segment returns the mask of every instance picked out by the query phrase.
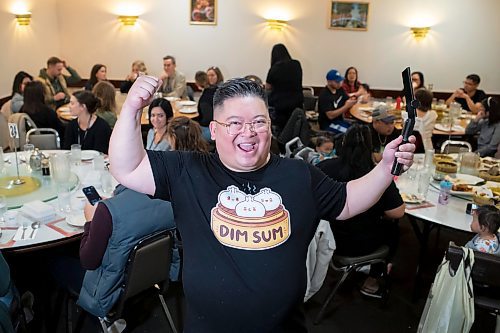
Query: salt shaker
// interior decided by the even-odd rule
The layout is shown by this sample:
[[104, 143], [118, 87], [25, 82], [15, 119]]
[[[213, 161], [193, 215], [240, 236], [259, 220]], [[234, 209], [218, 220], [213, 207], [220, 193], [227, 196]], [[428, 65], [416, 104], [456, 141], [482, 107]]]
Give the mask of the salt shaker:
[[450, 192], [452, 188], [452, 184], [450, 181], [444, 180], [440, 182], [440, 190], [438, 199], [438, 203], [443, 205], [447, 205], [449, 201], [449, 198]]

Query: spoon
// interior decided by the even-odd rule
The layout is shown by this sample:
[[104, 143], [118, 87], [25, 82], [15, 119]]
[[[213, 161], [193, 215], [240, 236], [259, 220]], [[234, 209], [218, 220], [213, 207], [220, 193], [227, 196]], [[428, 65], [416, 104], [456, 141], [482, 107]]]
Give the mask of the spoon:
[[27, 228], [26, 226], [21, 227], [23, 228], [22, 237], [21, 235], [21, 240], [24, 240], [25, 238], [25, 232]]
[[36, 221], [31, 224], [31, 226], [32, 230], [29, 237], [31, 239], [33, 237], [35, 230], [39, 228], [40, 226], [40, 222]]

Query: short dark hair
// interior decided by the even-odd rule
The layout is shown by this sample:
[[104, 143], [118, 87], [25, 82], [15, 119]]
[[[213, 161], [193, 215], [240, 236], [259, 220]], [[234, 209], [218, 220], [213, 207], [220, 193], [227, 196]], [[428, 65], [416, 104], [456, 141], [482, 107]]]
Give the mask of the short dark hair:
[[500, 212], [495, 206], [491, 205], [485, 205], [479, 207], [476, 212], [478, 216], [478, 221], [479, 225], [487, 229], [489, 233], [493, 234], [497, 233], [500, 226]]
[[163, 56], [163, 60], [171, 60], [174, 65], [176, 64], [176, 60], [174, 56], [168, 55], [164, 57]]
[[206, 88], [208, 85], [208, 80], [207, 73], [203, 71], [197, 71], [195, 74], [195, 82], [200, 86], [204, 88]]
[[500, 120], [500, 104], [498, 99], [494, 97], [488, 97], [481, 102], [486, 112], [488, 112], [488, 117], [489, 125], [491, 125], [499, 122]]
[[173, 112], [172, 107], [170, 102], [163, 98], [157, 98], [153, 100], [149, 106], [148, 113], [148, 117], [150, 125], [151, 125], [151, 113], [153, 108], [156, 107], [160, 107], [164, 112], [166, 116], [168, 122], [169, 119], [173, 117]]
[[432, 92], [424, 88], [420, 88], [415, 91], [415, 98], [420, 102], [420, 106], [419, 108], [420, 110], [425, 112], [431, 109], [432, 108], [432, 104], [433, 94]]
[[33, 77], [29, 74], [23, 71], [21, 71], [17, 73], [14, 79], [12, 90], [12, 96], [16, 93], [22, 94], [21, 93], [21, 85], [23, 80], [27, 77], [31, 80], [33, 80]]
[[47, 61], [47, 67], [48, 67], [52, 65], [56, 65], [56, 64], [64, 62], [59, 58], [54, 56], [52, 57], [50, 57]]
[[227, 99], [239, 97], [247, 97], [251, 96], [259, 98], [265, 103], [267, 108], [267, 97], [263, 87], [254, 81], [242, 78], [236, 78], [227, 81], [220, 86], [216, 91], [214, 95], [213, 106], [214, 110], [219, 107], [222, 107], [223, 104]]
[[328, 136], [325, 136], [321, 135], [323, 136], [318, 136], [315, 141], [315, 146], [318, 147], [319, 147], [325, 143], [330, 143], [328, 142], [334, 143], [333, 139], [332, 138]]
[[471, 74], [467, 76], [466, 79], [470, 80], [476, 84], [479, 84], [480, 82], [480, 77], [476, 74]]
[[73, 93], [73, 95], [77, 100], [79, 103], [86, 106], [88, 112], [91, 114], [95, 113], [96, 111], [101, 105], [100, 99], [95, 96], [92, 92], [84, 90], [83, 90]]

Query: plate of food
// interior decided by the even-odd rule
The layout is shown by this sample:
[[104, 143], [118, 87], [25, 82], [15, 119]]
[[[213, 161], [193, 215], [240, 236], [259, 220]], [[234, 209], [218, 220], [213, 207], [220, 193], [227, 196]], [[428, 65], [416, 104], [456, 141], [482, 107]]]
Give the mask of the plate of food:
[[449, 125], [441, 124], [435, 124], [434, 128], [437, 130], [447, 132], [455, 131], [460, 132], [465, 131], [465, 128], [459, 125], [453, 125], [451, 128], [451, 130]]
[[188, 100], [182, 100], [184, 101], [179, 101], [179, 105], [184, 106], [192, 106], [196, 105], [196, 102]]
[[178, 97], [172, 96], [168, 96], [166, 97], [162, 97], [165, 99], [170, 102], [175, 101], [177, 101], [181, 99]]
[[179, 110], [180, 113], [188, 114], [192, 114], [198, 112], [196, 108], [192, 107], [184, 107]]
[[425, 198], [421, 196], [414, 194], [401, 193], [401, 196], [404, 202], [410, 204], [416, 204], [423, 203], [425, 200]]
[[460, 184], [453, 184], [450, 193], [455, 195], [470, 196], [474, 195], [476, 186], [471, 186], [466, 184], [462, 184], [458, 183]]
[[448, 176], [444, 178], [449, 181], [453, 184], [456, 185], [460, 184], [471, 185], [477, 185], [480, 183], [484, 183], [484, 179], [483, 179], [479, 177], [467, 174], [460, 174], [458, 173], [454, 175], [448, 175]]
[[81, 153], [81, 160], [84, 161], [88, 161], [92, 160], [96, 157], [100, 155], [101, 154], [97, 151], [93, 150], [82, 150]]
[[366, 112], [373, 112], [374, 108], [375, 107], [366, 106], [362, 106], [358, 108], [359, 111]]

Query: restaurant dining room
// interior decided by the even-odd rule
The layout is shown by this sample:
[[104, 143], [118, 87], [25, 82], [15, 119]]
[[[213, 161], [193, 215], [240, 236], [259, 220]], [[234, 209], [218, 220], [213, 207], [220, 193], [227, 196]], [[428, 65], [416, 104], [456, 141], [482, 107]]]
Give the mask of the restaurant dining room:
[[382, 333], [419, 332], [500, 332], [500, 70], [494, 68], [500, 56], [499, 0], [405, 0], [231, 0], [2, 0], [0, 4], [0, 223], [0, 332], [359, 332]]

